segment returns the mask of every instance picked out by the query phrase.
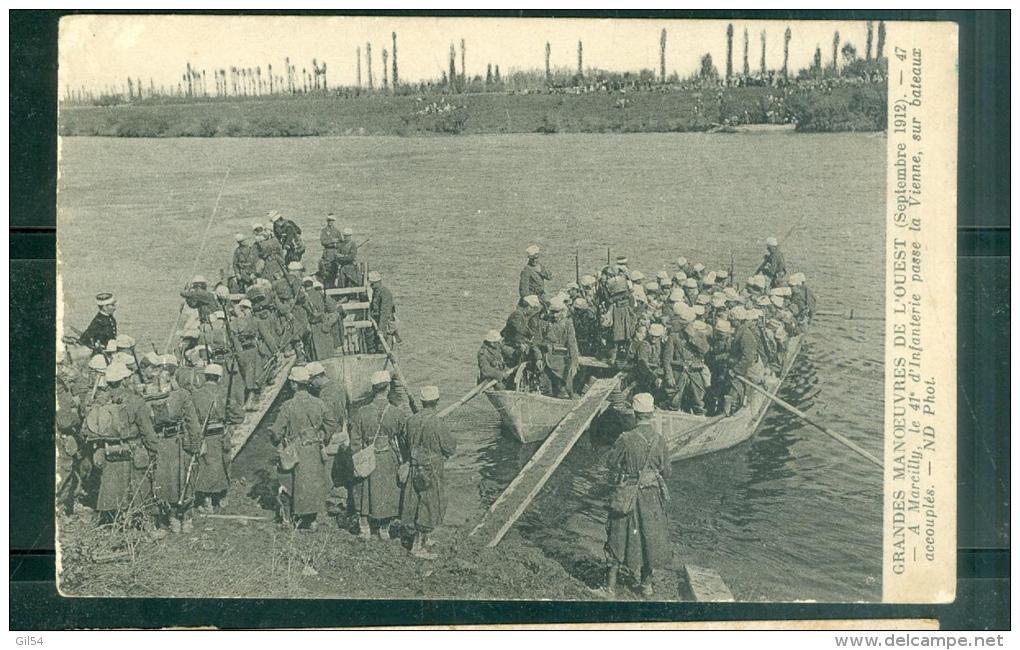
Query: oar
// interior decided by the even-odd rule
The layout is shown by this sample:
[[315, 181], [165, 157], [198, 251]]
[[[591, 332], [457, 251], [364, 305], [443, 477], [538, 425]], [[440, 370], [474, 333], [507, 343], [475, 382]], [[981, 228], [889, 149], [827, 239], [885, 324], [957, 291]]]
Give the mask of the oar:
[[438, 413], [438, 417], [444, 417], [450, 413], [475, 397], [508, 377], [516, 371], [518, 367], [514, 367], [506, 372], [501, 378], [488, 380], [476, 386], [457, 401], [451, 404]]
[[411, 386], [407, 381], [396, 361], [396, 357], [392, 352], [383, 333], [374, 319], [370, 317], [369, 319], [372, 324], [383, 347], [386, 354], [390, 360], [397, 378], [407, 391], [408, 395], [408, 401], [413, 411], [417, 412], [416, 403], [411, 393]]
[[772, 401], [795, 415], [808, 424], [818, 429], [878, 466], [883, 467], [882, 462], [877, 458], [865, 450], [842, 435], [827, 428], [815, 422], [804, 413], [795, 407], [781, 399], [777, 396], [773, 395], [757, 384], [742, 376], [736, 375], [737, 378]]
[[[218, 211], [218, 207], [220, 203], [230, 171], [228, 167], [223, 178], [214, 206], [214, 208], [207, 222], [197, 255], [196, 254], [188, 281], [194, 276], [208, 237], [211, 226]], [[174, 323], [170, 330], [165, 344], [163, 349], [170, 349], [172, 341], [181, 317], [183, 313], [184, 305], [182, 304]]]

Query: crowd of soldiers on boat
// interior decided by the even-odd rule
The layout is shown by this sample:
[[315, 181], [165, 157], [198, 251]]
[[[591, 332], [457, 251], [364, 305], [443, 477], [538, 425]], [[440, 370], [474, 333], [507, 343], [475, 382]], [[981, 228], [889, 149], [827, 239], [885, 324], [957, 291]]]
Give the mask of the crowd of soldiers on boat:
[[528, 260], [520, 275], [518, 304], [502, 329], [489, 331], [478, 354], [480, 381], [495, 379], [506, 388], [570, 399], [585, 388], [577, 373], [587, 359], [626, 373], [631, 392], [652, 394], [657, 408], [712, 415], [732, 414], [744, 403], [746, 392], [737, 375], [760, 381], [766, 373], [779, 373], [788, 341], [810, 322], [815, 310], [815, 298], [802, 272], [789, 273], [777, 239], [769, 237], [760, 267], [742, 283], [735, 281], [732, 267], [710, 270], [703, 264], [680, 256], [671, 267], [648, 275], [632, 267], [622, 255], [593, 275], [582, 275], [556, 294], [545, 289], [553, 275], [540, 263], [541, 251], [535, 244], [526, 249]]
[[[126, 523], [157, 538], [192, 530], [194, 514], [215, 514], [227, 511], [233, 429], [244, 424], [247, 412], [264, 407], [263, 395], [290, 361], [287, 378], [293, 396], [283, 403], [268, 430], [277, 449], [278, 515], [282, 524], [308, 530], [319, 527], [331, 498], [340, 524], [367, 539], [408, 540], [412, 554], [430, 559], [428, 533], [441, 523], [445, 504], [442, 494], [442, 467], [457, 445], [437, 413], [439, 388], [425, 385], [416, 397], [385, 369], [371, 374], [372, 396], [365, 404], [353, 404], [344, 385], [328, 374], [321, 361], [344, 354], [388, 352], [399, 342], [394, 300], [379, 271], [368, 272], [371, 300], [363, 307], [373, 327], [356, 342], [344, 339], [361, 331], [344, 327], [345, 311], [353, 305], [341, 291], [338, 300], [326, 291], [364, 285], [352, 231], [338, 229], [331, 213], [321, 231], [322, 254], [314, 275], [306, 272], [300, 226], [275, 211], [253, 225], [251, 235], [236, 234], [232, 277], [212, 285], [203, 275], [194, 276], [180, 295], [188, 315], [177, 334], [180, 344], [161, 353], [153, 343], [147, 351], [131, 336], [117, 330], [117, 299], [110, 291], [96, 294], [97, 312], [86, 329], [64, 338], [66, 353], [57, 370], [57, 415], [62, 483], [58, 489], [58, 504], [71, 514], [79, 500], [99, 513], [98, 524]], [[359, 460], [372, 455], [371, 468]]]

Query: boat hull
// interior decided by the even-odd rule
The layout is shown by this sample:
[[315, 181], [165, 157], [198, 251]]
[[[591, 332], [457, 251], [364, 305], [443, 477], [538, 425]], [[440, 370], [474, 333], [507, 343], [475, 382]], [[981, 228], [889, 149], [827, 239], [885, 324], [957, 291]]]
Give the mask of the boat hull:
[[371, 376], [374, 372], [386, 369], [388, 358], [386, 354], [352, 354], [328, 358], [320, 361], [325, 368], [327, 376], [334, 381], [341, 383], [345, 388], [351, 402], [359, 402], [371, 397]]
[[[672, 462], [729, 448], [747, 440], [754, 434], [771, 405], [771, 401], [756, 391], [751, 391], [745, 406], [729, 417], [711, 417], [656, 409], [653, 424], [666, 440]], [[486, 396], [499, 413], [506, 432], [523, 443], [536, 442], [544, 439], [571, 409], [575, 401], [516, 391], [489, 391]], [[780, 375], [767, 380], [766, 388], [772, 395], [776, 393], [792, 367], [800, 348], [802, 336], [791, 338], [786, 360]]]

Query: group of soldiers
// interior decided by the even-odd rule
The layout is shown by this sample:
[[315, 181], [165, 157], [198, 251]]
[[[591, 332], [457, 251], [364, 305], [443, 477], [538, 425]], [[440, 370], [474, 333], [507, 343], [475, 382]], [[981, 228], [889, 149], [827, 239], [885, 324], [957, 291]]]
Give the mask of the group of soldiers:
[[[341, 383], [330, 378], [320, 361], [351, 352], [392, 352], [398, 338], [393, 296], [377, 271], [368, 274], [371, 301], [356, 308], [366, 311], [373, 327], [357, 346], [345, 345], [346, 296], [336, 301], [326, 287], [359, 287], [363, 277], [349, 228], [338, 232], [332, 213], [322, 231], [323, 253], [316, 275], [306, 275], [299, 227], [274, 211], [268, 215], [273, 227], [254, 223], [252, 240], [237, 234], [233, 277], [211, 288], [205, 277], [196, 275], [181, 294], [189, 315], [179, 333], [180, 346], [166, 353], [140, 350], [133, 338], [117, 331], [116, 298], [107, 291], [96, 296], [97, 312], [86, 330], [65, 338], [67, 353], [57, 369], [57, 423], [61, 446], [62, 478], [57, 499], [71, 512], [78, 497], [85, 496], [106, 524], [129, 515], [133, 525], [144, 526], [156, 537], [192, 529], [192, 512], [212, 513], [227, 507], [233, 430], [262, 405], [262, 392], [292, 359], [289, 381], [295, 395], [284, 404], [271, 428], [273, 440], [281, 450], [279, 499], [281, 520], [300, 528], [315, 528], [331, 492], [347, 495], [347, 514], [354, 512], [364, 537], [373, 529], [389, 538], [387, 523], [407, 506], [405, 518], [417, 533], [411, 551], [426, 558], [427, 532], [441, 521], [444, 501], [441, 496], [442, 461], [456, 446], [434, 412], [439, 390], [427, 386], [415, 400], [383, 371], [372, 378], [378, 393], [384, 373], [388, 399], [402, 407], [391, 410], [372, 402], [357, 409]], [[375, 446], [376, 470], [368, 476], [354, 476], [353, 457], [368, 446]], [[398, 468], [406, 465], [405, 479], [386, 492], [389, 452]], [[285, 469], [283, 459], [293, 457], [299, 460]], [[422, 489], [399, 489], [408, 484]]]
[[667, 445], [653, 418], [656, 408], [712, 415], [731, 415], [745, 403], [745, 386], [738, 378], [760, 383], [767, 373], [780, 373], [789, 341], [812, 321], [817, 302], [802, 273], [789, 273], [777, 239], [769, 237], [761, 264], [742, 286], [735, 282], [733, 268], [714, 270], [680, 257], [672, 271], [661, 270], [651, 277], [629, 267], [627, 258], [619, 257], [596, 275], [584, 275], [553, 296], [544, 287], [553, 275], [539, 263], [540, 247], [529, 246], [527, 264], [520, 273], [519, 303], [502, 330], [489, 331], [478, 354], [479, 382], [491, 381], [504, 388], [536, 392], [571, 399], [585, 379], [576, 379], [581, 364], [625, 373], [624, 386], [611, 400], [621, 431], [607, 457], [613, 487], [608, 510], [606, 551], [608, 566], [606, 590], [613, 595], [622, 570], [627, 573], [642, 596], [653, 597], [653, 573], [669, 564], [672, 557], [665, 504], [670, 498], [665, 479], [671, 469]]
[[[652, 394], [658, 408], [713, 415], [734, 413], [743, 403], [746, 392], [738, 376], [760, 381], [765, 372], [780, 372], [789, 339], [798, 334], [812, 319], [817, 302], [802, 273], [788, 273], [778, 242], [770, 236], [763, 262], [742, 286], [734, 281], [732, 269], [709, 270], [680, 256], [672, 271], [660, 270], [652, 277], [630, 268], [624, 256], [603, 267], [597, 275], [584, 275], [556, 294], [547, 293], [545, 285], [553, 276], [539, 263], [540, 250], [536, 245], [527, 248], [528, 261], [520, 276], [518, 305], [502, 329], [489, 331], [478, 354], [479, 381], [496, 379], [505, 387], [572, 399], [590, 377], [577, 379], [581, 366], [604, 367], [625, 372], [632, 392]], [[511, 368], [519, 371], [507, 377]]]

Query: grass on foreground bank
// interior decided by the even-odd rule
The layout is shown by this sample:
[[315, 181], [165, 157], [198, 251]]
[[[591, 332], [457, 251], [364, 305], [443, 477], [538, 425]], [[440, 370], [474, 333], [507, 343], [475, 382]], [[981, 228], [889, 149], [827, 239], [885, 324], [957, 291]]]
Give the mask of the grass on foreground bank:
[[707, 131], [718, 125], [771, 124], [796, 123], [798, 131], [821, 132], [854, 131], [880, 131], [886, 129], [886, 88], [881, 84], [820, 89], [747, 87], [676, 92], [641, 92], [626, 94], [508, 94], [440, 95], [433, 97], [370, 95], [354, 98], [330, 96], [279, 97], [204, 101], [188, 104], [138, 105], [62, 108], [57, 125], [61, 136], [164, 137], [259, 137], [462, 134], [692, 132]]

